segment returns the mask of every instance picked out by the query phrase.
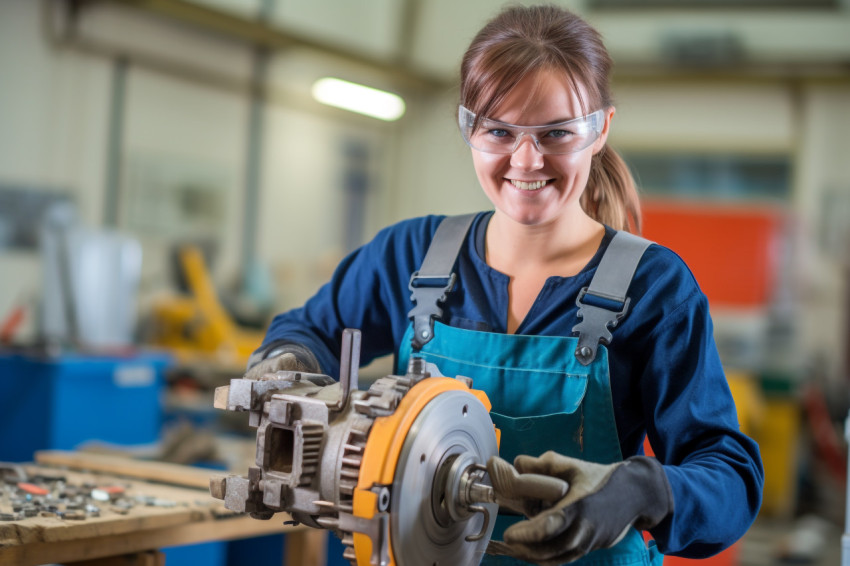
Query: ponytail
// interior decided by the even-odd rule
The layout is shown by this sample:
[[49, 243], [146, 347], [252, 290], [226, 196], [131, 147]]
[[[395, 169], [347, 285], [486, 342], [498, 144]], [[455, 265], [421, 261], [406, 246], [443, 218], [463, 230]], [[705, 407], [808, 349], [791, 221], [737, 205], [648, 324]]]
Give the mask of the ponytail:
[[623, 230], [640, 235], [642, 228], [642, 223], [639, 198], [635, 181], [625, 161], [607, 144], [598, 153], [593, 156], [587, 186], [580, 202], [587, 214], [595, 220], [618, 230]]

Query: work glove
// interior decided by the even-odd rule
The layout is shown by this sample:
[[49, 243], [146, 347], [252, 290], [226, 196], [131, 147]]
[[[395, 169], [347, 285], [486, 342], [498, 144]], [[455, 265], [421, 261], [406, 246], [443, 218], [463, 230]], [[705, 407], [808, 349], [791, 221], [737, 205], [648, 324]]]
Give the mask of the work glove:
[[[498, 502], [529, 517], [505, 529], [502, 541], [491, 541], [487, 553], [506, 555], [522, 560], [543, 565], [558, 565], [575, 560], [596, 549], [612, 547], [623, 538], [631, 525], [643, 531], [655, 526], [673, 512], [673, 495], [661, 463], [653, 458], [635, 456], [619, 463], [604, 465], [571, 458], [549, 451], [539, 457], [517, 456], [513, 466], [498, 457], [490, 458], [487, 468]], [[517, 496], [534, 490], [532, 485], [540, 475], [560, 478], [569, 484], [567, 494], [559, 500], [545, 500]]]
[[309, 373], [320, 373], [319, 364], [314, 354], [307, 347], [294, 343], [287, 343], [263, 352], [258, 352], [251, 356], [248, 363], [248, 369], [244, 375], [244, 379], [260, 380], [265, 374], [271, 374], [281, 371], [295, 371]]

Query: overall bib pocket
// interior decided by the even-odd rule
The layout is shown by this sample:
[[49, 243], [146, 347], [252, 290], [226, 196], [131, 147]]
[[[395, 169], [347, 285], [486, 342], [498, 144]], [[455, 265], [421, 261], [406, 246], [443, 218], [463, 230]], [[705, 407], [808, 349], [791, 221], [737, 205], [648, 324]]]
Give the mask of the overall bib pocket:
[[584, 458], [584, 433], [583, 412], [580, 408], [572, 413], [563, 413], [526, 417], [513, 417], [493, 412], [489, 413], [494, 424], [501, 432], [500, 457], [512, 464], [517, 455], [539, 456], [551, 449], [561, 454], [576, 458]]

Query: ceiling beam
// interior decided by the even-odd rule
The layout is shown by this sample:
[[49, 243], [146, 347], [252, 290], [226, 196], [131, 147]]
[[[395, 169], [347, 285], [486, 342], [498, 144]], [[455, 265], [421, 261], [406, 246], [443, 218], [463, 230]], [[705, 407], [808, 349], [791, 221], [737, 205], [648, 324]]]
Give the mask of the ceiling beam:
[[448, 85], [447, 78], [430, 75], [416, 70], [403, 60], [387, 60], [364, 53], [359, 53], [349, 47], [334, 45], [273, 26], [259, 19], [252, 20], [186, 0], [96, 0], [102, 2], [108, 2], [129, 6], [208, 30], [252, 44], [275, 50], [283, 50], [299, 47], [307, 48], [343, 61], [372, 68], [387, 74], [390, 79], [400, 82], [409, 87], [442, 90]]

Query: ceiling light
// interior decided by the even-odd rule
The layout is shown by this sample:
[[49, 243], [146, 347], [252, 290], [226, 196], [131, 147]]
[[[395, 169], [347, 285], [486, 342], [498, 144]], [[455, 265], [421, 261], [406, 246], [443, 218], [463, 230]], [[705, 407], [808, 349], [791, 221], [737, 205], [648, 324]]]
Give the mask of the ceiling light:
[[395, 94], [334, 78], [323, 78], [316, 81], [312, 88], [313, 97], [321, 103], [387, 121], [393, 121], [398, 119], [405, 113], [405, 104], [402, 98]]

